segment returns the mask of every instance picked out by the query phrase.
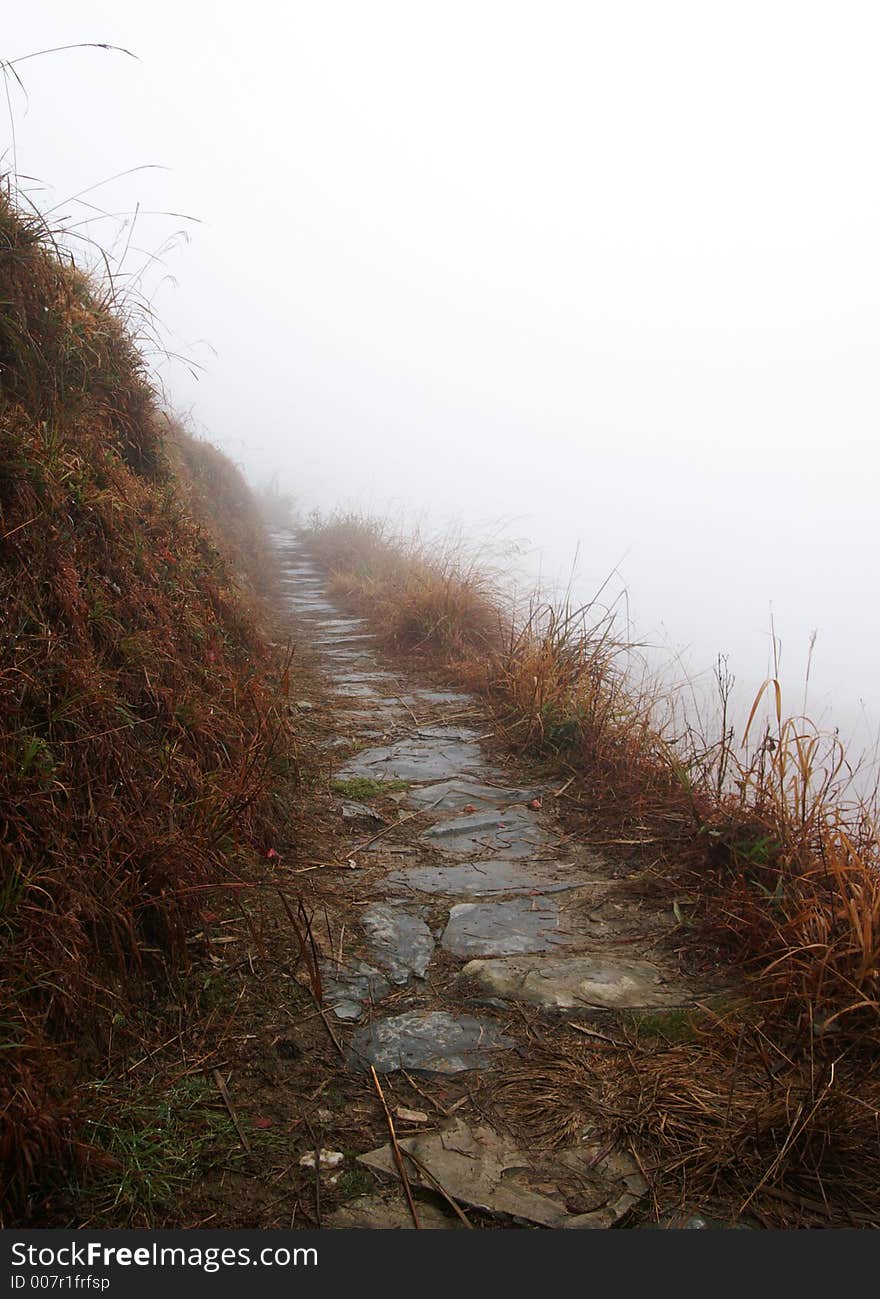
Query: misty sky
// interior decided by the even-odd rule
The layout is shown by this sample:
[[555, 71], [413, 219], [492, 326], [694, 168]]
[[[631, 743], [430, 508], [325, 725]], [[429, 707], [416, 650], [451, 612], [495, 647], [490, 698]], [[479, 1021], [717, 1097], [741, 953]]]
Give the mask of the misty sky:
[[161, 164], [101, 185], [85, 197], [105, 211], [185, 212], [200, 222], [142, 214], [133, 229], [99, 217], [73, 232], [111, 243], [131, 276], [180, 229], [189, 229], [143, 277], [169, 345], [205, 367], [196, 383], [182, 364], [162, 367], [170, 396], [260, 481], [275, 470], [306, 506], [357, 503], [475, 524], [505, 518], [511, 536], [529, 538], [549, 575], [566, 570], [580, 542], [580, 589], [586, 593], [619, 565], [639, 632], [686, 648], [697, 670], [726, 650], [747, 692], [765, 675], [771, 607], [784, 645], [783, 676], [796, 709], [810, 630], [818, 629], [812, 699], [850, 731], [861, 698], [875, 724], [880, 718], [875, 662], [880, 620], [875, 594], [880, 336], [880, 170], [877, 166], [879, 10], [871, 3], [592, 3], [384, 3], [167, 3], [44, 0], [3, 17], [1, 55], [9, 59], [68, 42], [105, 41], [128, 47], [140, 59], [85, 49], [17, 64], [29, 98], [11, 87], [16, 153], [5, 116], [6, 166], [16, 161], [23, 188], [69, 226], [90, 214], [72, 196], [132, 167]]

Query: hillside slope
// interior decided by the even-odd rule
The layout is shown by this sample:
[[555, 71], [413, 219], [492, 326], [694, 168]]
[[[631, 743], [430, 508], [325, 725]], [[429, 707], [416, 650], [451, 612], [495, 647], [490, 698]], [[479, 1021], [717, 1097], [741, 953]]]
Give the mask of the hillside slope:
[[[140, 356], [110, 300], [60, 253], [40, 219], [20, 213], [8, 195], [0, 197], [0, 1008], [0, 1164], [8, 1217], [21, 1219], [29, 1196], [46, 1168], [89, 1153], [77, 1123], [77, 1081], [125, 1014], [130, 997], [155, 987], [185, 955], [187, 930], [200, 908], [203, 887], [241, 878], [253, 847], [265, 851], [272, 813], [273, 754], [283, 751], [283, 723], [269, 679], [272, 665], [252, 615], [246, 583], [259, 569], [260, 528], [242, 476], [219, 452], [174, 430], [159, 407]], [[218, 519], [234, 517], [233, 548], [213, 531]]]

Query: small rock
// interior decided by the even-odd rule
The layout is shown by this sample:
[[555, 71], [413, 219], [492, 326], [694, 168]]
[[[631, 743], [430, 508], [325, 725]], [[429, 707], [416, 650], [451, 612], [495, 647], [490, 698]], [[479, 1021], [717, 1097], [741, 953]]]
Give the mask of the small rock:
[[294, 706], [299, 712], [309, 712], [314, 711], [315, 705], [309, 701], [305, 700], [297, 700]]
[[428, 1123], [428, 1116], [424, 1112], [410, 1109], [400, 1106], [395, 1109], [394, 1113], [397, 1118], [404, 1122], [415, 1123]]
[[[320, 1168], [334, 1168], [340, 1165], [344, 1160], [343, 1152], [329, 1150], [322, 1148], [318, 1151], [318, 1157]], [[311, 1151], [300, 1158], [299, 1165], [305, 1168], [315, 1168], [315, 1152]]]
[[342, 818], [347, 821], [364, 820], [380, 824], [387, 824], [386, 820], [374, 809], [363, 803], [346, 799], [342, 804]]

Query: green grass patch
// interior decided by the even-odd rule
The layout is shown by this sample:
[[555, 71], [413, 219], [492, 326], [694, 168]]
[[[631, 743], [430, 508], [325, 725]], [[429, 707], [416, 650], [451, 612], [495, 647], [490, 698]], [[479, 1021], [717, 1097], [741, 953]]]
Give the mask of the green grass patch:
[[718, 1020], [746, 1021], [754, 1016], [754, 1009], [745, 998], [731, 993], [718, 993], [706, 998], [700, 1005], [672, 1008], [668, 1010], [646, 1010], [632, 1013], [631, 1020], [639, 1041], [655, 1041], [673, 1044], [692, 1042], [698, 1037], [700, 1032]]
[[331, 789], [335, 792], [354, 799], [363, 800], [382, 796], [408, 788], [408, 782], [400, 780], [383, 781], [365, 777], [358, 777], [345, 780], [334, 780], [331, 784]]
[[632, 1018], [637, 1037], [641, 1041], [645, 1040], [662, 1041], [670, 1043], [683, 1043], [692, 1041], [696, 1038], [698, 1025], [706, 1018], [697, 1007], [676, 1007], [665, 1011], [647, 1011], [635, 1013]]
[[109, 1084], [97, 1083], [91, 1089], [99, 1106], [106, 1101], [103, 1114], [84, 1123], [84, 1137], [102, 1156], [92, 1161], [92, 1171], [86, 1182], [68, 1187], [77, 1201], [78, 1213], [91, 1220], [110, 1219], [114, 1225], [150, 1226], [161, 1223], [168, 1213], [178, 1213], [188, 1194], [218, 1160], [229, 1166], [242, 1160], [244, 1156], [229, 1116], [219, 1103], [217, 1092], [203, 1077], [186, 1078], [155, 1094], [119, 1101], [110, 1092]]
[[335, 1188], [337, 1196], [342, 1200], [354, 1199], [370, 1194], [376, 1190], [376, 1180], [365, 1170], [359, 1167], [353, 1167], [346, 1170], [340, 1174]]

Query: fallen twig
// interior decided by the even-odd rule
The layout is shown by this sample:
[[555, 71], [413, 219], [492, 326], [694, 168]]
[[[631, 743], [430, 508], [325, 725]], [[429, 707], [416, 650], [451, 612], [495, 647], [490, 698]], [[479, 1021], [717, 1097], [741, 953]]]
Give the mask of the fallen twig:
[[246, 1134], [242, 1128], [232, 1103], [224, 1080], [219, 1070], [215, 1068], [212, 1072], [214, 1079], [243, 1147], [248, 1155], [252, 1157], [253, 1152]]
[[443, 801], [442, 797], [427, 807], [417, 809], [384, 828], [368, 840], [354, 846], [351, 850], [352, 854], [364, 850], [386, 834], [418, 816], [431, 811]]
[[626, 1045], [618, 1040], [597, 1031], [586, 1026], [572, 1022], [568, 1022], [568, 1026], [580, 1033], [586, 1036], [600, 1040], [616, 1047], [622, 1047]]
[[371, 1065], [371, 1072], [377, 1093], [384, 1111], [389, 1132], [393, 1152], [415, 1229], [420, 1231], [421, 1225], [414, 1203], [408, 1178], [403, 1161], [400, 1147], [398, 1143], [392, 1116], [385, 1100], [375, 1067]]
[[321, 1168], [320, 1161], [321, 1147], [308, 1118], [304, 1116], [304, 1120], [312, 1141], [314, 1152], [314, 1164], [315, 1180], [314, 1184], [315, 1194], [315, 1209], [318, 1228], [322, 1228], [320, 1174]]
[[450, 1206], [465, 1226], [473, 1230], [473, 1225], [464, 1212], [452, 1196], [443, 1186], [429, 1168], [409, 1150], [402, 1151], [413, 1163], [420, 1172], [432, 1183], [433, 1187]]

